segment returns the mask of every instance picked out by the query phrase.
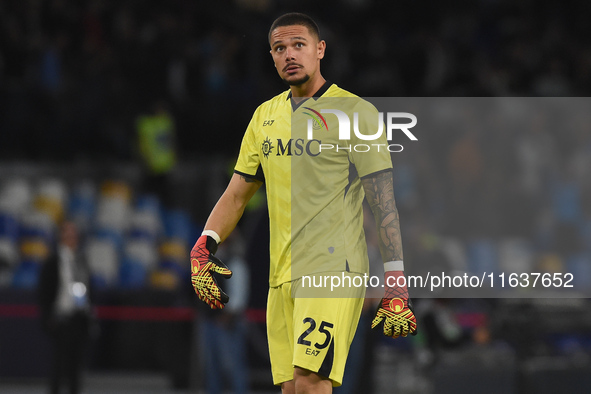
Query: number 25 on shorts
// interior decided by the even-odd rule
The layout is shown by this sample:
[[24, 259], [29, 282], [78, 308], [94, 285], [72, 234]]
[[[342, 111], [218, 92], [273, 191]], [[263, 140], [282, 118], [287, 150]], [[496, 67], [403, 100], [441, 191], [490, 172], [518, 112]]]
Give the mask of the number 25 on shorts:
[[319, 333], [324, 335], [322, 342], [318, 342], [314, 343], [314, 348], [312, 348], [312, 341], [305, 339], [316, 330], [317, 324], [313, 318], [308, 317], [303, 319], [303, 323], [309, 325], [307, 329], [298, 337], [297, 343], [309, 347], [306, 350], [306, 354], [316, 356], [320, 353], [320, 350], [325, 349], [330, 343], [332, 338], [332, 334], [330, 330], [335, 326], [333, 324], [322, 320], [317, 330]]

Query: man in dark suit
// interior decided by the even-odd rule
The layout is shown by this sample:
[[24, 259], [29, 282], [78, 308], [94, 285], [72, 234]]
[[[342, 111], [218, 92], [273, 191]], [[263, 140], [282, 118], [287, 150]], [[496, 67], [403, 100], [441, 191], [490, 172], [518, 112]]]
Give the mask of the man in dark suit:
[[51, 394], [59, 393], [61, 383], [67, 381], [70, 394], [78, 393], [80, 389], [80, 376], [82, 371], [84, 351], [89, 338], [89, 329], [91, 317], [91, 304], [89, 294], [89, 271], [84, 261], [78, 253], [79, 241], [79, 234], [76, 225], [70, 221], [65, 221], [60, 228], [60, 240], [50, 258], [45, 262], [40, 275], [38, 293], [42, 324], [54, 344], [54, 359], [50, 384]]

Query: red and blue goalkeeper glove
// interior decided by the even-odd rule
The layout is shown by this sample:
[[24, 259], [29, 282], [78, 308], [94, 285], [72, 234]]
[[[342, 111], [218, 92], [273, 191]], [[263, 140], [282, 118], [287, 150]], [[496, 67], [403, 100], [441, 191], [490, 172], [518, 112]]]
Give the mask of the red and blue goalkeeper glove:
[[202, 235], [195, 244], [190, 254], [191, 262], [191, 276], [192, 284], [199, 299], [203, 301], [209, 305], [211, 309], [223, 309], [225, 305], [229, 300], [228, 295], [222, 291], [212, 273], [216, 273], [227, 278], [231, 277], [232, 273], [224, 263], [213, 255], [217, 251], [218, 245], [215, 239], [208, 235]]
[[400, 336], [406, 337], [409, 333], [416, 336], [417, 325], [416, 318], [413, 311], [404, 276], [404, 271], [387, 271], [385, 274], [385, 294], [379, 305], [372, 323], [372, 329], [383, 322], [383, 331], [385, 336], [396, 338]]

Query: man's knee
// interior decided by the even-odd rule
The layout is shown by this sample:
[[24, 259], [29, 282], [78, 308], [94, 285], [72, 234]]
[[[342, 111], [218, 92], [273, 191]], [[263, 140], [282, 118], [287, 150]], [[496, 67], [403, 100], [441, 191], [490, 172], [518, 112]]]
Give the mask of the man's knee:
[[283, 382], [281, 385], [282, 394], [295, 394], [295, 384], [294, 380], [289, 380], [291, 381]]
[[294, 367], [294, 375], [295, 391], [297, 394], [312, 393], [332, 393], [332, 384], [331, 380], [318, 374], [318, 373], [299, 367]]

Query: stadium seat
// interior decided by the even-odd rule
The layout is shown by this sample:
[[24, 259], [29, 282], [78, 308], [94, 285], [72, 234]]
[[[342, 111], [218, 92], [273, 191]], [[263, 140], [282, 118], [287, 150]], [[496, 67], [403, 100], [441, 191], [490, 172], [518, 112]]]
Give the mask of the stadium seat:
[[19, 225], [18, 216], [13, 213], [7, 211], [3, 211], [0, 207], [0, 238], [6, 238], [16, 242], [19, 236]]
[[553, 211], [556, 218], [559, 222], [577, 224], [583, 216], [580, 201], [580, 186], [574, 183], [568, 182], [559, 182], [553, 186], [554, 188], [552, 196], [553, 200]]
[[144, 211], [151, 212], [155, 214], [159, 215], [161, 210], [161, 205], [159, 200], [157, 196], [150, 194], [141, 194], [137, 196], [135, 209], [139, 211]]
[[41, 237], [31, 236], [21, 238], [20, 247], [20, 252], [23, 260], [37, 261], [35, 262], [41, 263], [45, 261], [49, 256], [51, 252], [51, 243], [47, 242], [46, 238]]
[[20, 289], [33, 289], [37, 286], [41, 269], [41, 266], [38, 262], [29, 260], [24, 260], [17, 266], [14, 272], [12, 280], [12, 287]]
[[124, 249], [124, 254], [126, 258], [136, 261], [142, 264], [148, 272], [156, 268], [158, 257], [157, 250], [155, 244], [147, 240], [141, 239], [128, 239], [125, 244]]
[[[158, 269], [150, 274], [149, 281], [149, 287], [156, 289], [169, 290], [173, 290], [178, 289], [180, 283], [179, 278], [175, 273], [165, 269]], [[187, 278], [187, 283], [189, 283]]]
[[119, 273], [119, 254], [113, 241], [107, 238], [102, 238], [92, 237], [86, 244], [84, 253], [91, 272], [91, 280], [94, 285], [99, 288], [111, 287], [117, 284]]
[[107, 228], [96, 227], [93, 232], [93, 236], [97, 239], [105, 240], [112, 243], [119, 254], [123, 250], [124, 240], [124, 233], [115, 229]]
[[441, 237], [441, 250], [442, 252], [453, 267], [453, 269], [464, 272], [467, 271], [468, 267], [466, 248], [464, 244], [460, 239], [448, 237]]
[[591, 252], [591, 219], [586, 220], [581, 226], [580, 230], [580, 234], [582, 243], [588, 252]]
[[18, 247], [19, 231], [20, 233], [18, 219], [15, 214], [3, 211], [0, 208], [0, 269], [14, 267], [18, 261], [19, 257]]
[[499, 266], [501, 271], [507, 273], [519, 273], [532, 272], [534, 260], [533, 251], [529, 242], [525, 239], [513, 238], [499, 240], [498, 250], [499, 260]]
[[70, 195], [68, 207], [68, 215], [77, 225], [80, 230], [85, 233], [90, 232], [95, 213], [96, 213], [96, 189], [94, 183], [88, 180], [85, 180], [75, 185]]
[[497, 244], [491, 239], [484, 238], [476, 240], [469, 241], [467, 245], [468, 271], [475, 274], [498, 272], [499, 268], [499, 258]]
[[6, 237], [0, 237], [0, 270], [7, 268], [14, 267], [18, 261], [20, 255], [18, 249], [17, 243], [12, 238]]
[[22, 217], [20, 229], [20, 238], [27, 237], [41, 237], [49, 243], [54, 242], [55, 231], [56, 229], [53, 219], [46, 213], [33, 210], [25, 213]]
[[140, 288], [145, 286], [147, 282], [148, 274], [146, 268], [142, 262], [129, 257], [124, 257], [121, 262], [119, 269], [119, 285], [124, 288]]
[[105, 180], [101, 185], [100, 191], [101, 197], [109, 197], [122, 200], [128, 203], [131, 201], [132, 195], [132, 189], [129, 184], [123, 181], [115, 180]]
[[196, 240], [196, 238], [191, 219], [187, 212], [179, 210], [164, 211], [164, 234], [167, 239], [178, 239], [189, 245]]
[[579, 290], [586, 291], [587, 296], [589, 295], [588, 291], [591, 290], [591, 252], [584, 252], [580, 253], [574, 254], [566, 258], [566, 269], [562, 272], [567, 272], [572, 274], [573, 280], [570, 284], [573, 284], [575, 290]]
[[0, 192], [0, 207], [4, 211], [14, 215], [18, 217], [22, 214], [29, 210], [32, 200], [32, 187], [30, 182], [24, 178], [14, 178], [4, 182]]
[[564, 272], [565, 266], [565, 262], [562, 255], [555, 253], [543, 253], [538, 257], [536, 266], [534, 268], [535, 272], [550, 273], [555, 273]]
[[162, 231], [162, 224], [160, 218], [159, 212], [150, 210], [143, 210], [137, 209], [131, 214], [129, 236], [132, 238], [145, 239], [152, 242], [156, 242], [158, 239]]
[[395, 181], [394, 190], [396, 190], [396, 202], [402, 206], [412, 207], [411, 206], [417, 203], [416, 188], [416, 178], [414, 168], [405, 163], [401, 163], [393, 168]]
[[130, 222], [131, 208], [128, 201], [119, 198], [102, 196], [99, 198], [96, 217], [96, 226], [100, 228], [113, 230], [122, 233], [128, 230]]
[[173, 261], [179, 264], [185, 264], [188, 260], [188, 249], [184, 243], [179, 239], [174, 238], [163, 241], [160, 245], [159, 250], [161, 259], [166, 260]]
[[158, 265], [158, 271], [163, 273], [165, 272], [175, 277], [177, 281], [182, 281], [189, 278], [190, 273], [189, 266], [188, 250], [184, 242], [178, 239], [170, 239], [161, 243], [159, 248], [160, 254], [159, 252], [160, 259]]
[[34, 205], [35, 209], [48, 215], [52, 220], [55, 225], [60, 223], [64, 217], [68, 192], [64, 182], [62, 180], [53, 178], [45, 178], [40, 180], [37, 188], [37, 192], [34, 198]]
[[29, 236], [21, 239], [20, 248], [20, 253], [22, 260], [16, 267], [13, 274], [12, 282], [12, 286], [16, 288], [27, 289], [32, 289], [37, 286], [38, 280], [42, 265], [49, 256], [50, 250], [50, 245], [44, 237]]

